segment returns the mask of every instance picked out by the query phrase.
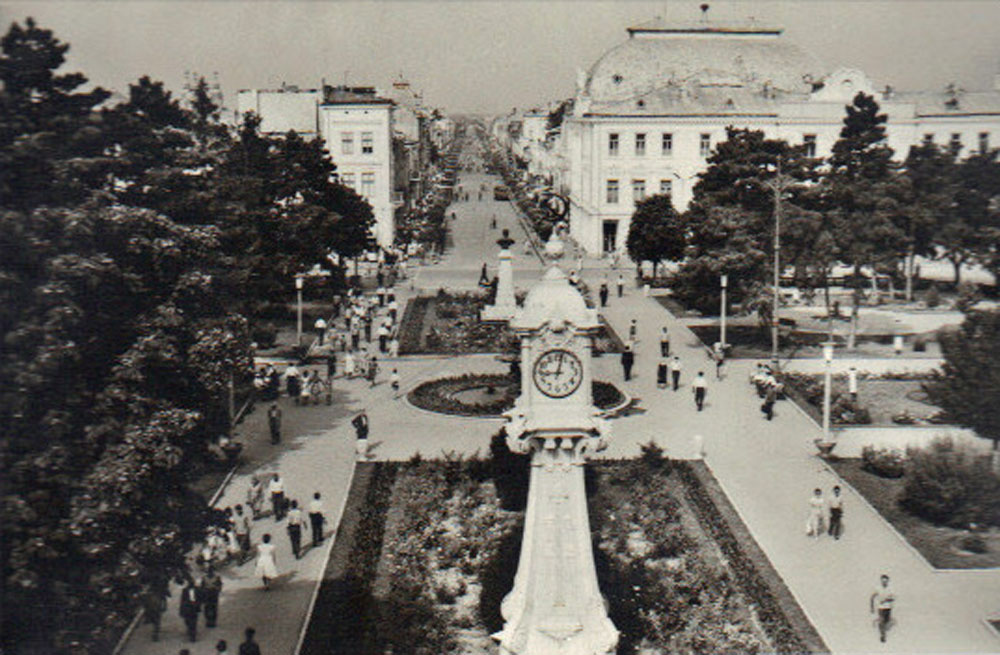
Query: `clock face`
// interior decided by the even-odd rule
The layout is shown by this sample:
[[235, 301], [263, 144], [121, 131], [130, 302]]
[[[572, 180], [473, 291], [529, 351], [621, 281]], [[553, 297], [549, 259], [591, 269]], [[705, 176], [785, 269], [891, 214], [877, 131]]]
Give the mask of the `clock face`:
[[570, 351], [561, 349], [555, 349], [544, 352], [536, 361], [533, 370], [533, 377], [536, 385], [541, 392], [548, 396], [555, 398], [562, 398], [570, 395], [580, 386], [583, 376], [583, 368], [580, 359]]

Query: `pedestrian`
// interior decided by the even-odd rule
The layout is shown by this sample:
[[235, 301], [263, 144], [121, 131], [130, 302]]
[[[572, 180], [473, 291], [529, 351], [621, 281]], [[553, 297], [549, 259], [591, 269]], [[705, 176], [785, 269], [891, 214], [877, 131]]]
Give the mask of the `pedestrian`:
[[496, 229], [497, 227], [497, 220], [495, 214], [492, 217], [490, 225], [491, 230], [492, 229]]
[[264, 534], [260, 543], [257, 548], [258, 555], [255, 567], [255, 575], [262, 578], [264, 590], [269, 590], [271, 581], [279, 576], [276, 564], [275, 546], [271, 542], [271, 534]]
[[624, 277], [620, 272], [617, 277], [617, 295], [619, 298], [623, 297], [624, 289]]
[[285, 371], [286, 382], [288, 395], [293, 399], [296, 405], [300, 404], [301, 380], [301, 374], [297, 366], [293, 362]]
[[197, 639], [197, 628], [198, 620], [201, 610], [201, 600], [193, 579], [188, 576], [180, 598], [179, 613], [183, 620], [185, 625], [187, 636], [190, 642], [195, 642]]
[[393, 324], [396, 322], [398, 313], [398, 302], [394, 297], [389, 300], [388, 306], [389, 312], [389, 317]]
[[247, 504], [251, 511], [252, 518], [255, 520], [260, 517], [263, 501], [264, 489], [264, 484], [255, 473], [251, 478], [251, 483], [247, 493]]
[[376, 292], [376, 295], [379, 307], [384, 307], [386, 299], [386, 288], [380, 284]]
[[223, 584], [221, 577], [217, 574], [213, 566], [209, 565], [201, 582], [199, 590], [207, 628], [215, 628], [217, 623], [219, 600]]
[[313, 546], [319, 546], [323, 541], [323, 528], [325, 520], [323, 513], [323, 506], [320, 492], [315, 492], [308, 508], [308, 514], [311, 526]]
[[269, 484], [268, 490], [270, 495], [273, 515], [276, 521], [280, 521], [284, 517], [285, 511], [285, 498], [283, 482], [280, 479], [279, 475], [276, 472]]
[[764, 402], [761, 407], [761, 411], [765, 414], [767, 420], [769, 421], [773, 420], [774, 408], [777, 398], [777, 386], [774, 384], [767, 384], [766, 387]]
[[259, 645], [254, 641], [255, 631], [251, 626], [245, 629], [245, 640], [239, 647], [238, 655], [261, 655], [261, 651]]
[[372, 343], [372, 328], [373, 320], [371, 314], [366, 314], [363, 323], [365, 339], [368, 343]]
[[348, 351], [345, 355], [344, 373], [345, 377], [349, 378], [353, 378], [356, 373], [355, 366], [355, 360], [354, 356], [353, 351]]
[[677, 391], [679, 387], [679, 383], [682, 369], [682, 364], [678, 356], [674, 356], [670, 364], [670, 368], [672, 383], [672, 387], [673, 391]]
[[699, 412], [703, 410], [704, 403], [707, 390], [707, 382], [703, 371], [699, 371], [698, 374], [692, 384], [696, 406]]
[[234, 528], [237, 540], [240, 549], [239, 556], [239, 564], [245, 562], [251, 547], [251, 542], [252, 522], [250, 516], [245, 512], [242, 504], [235, 505]]
[[392, 358], [399, 358], [400, 344], [398, 337], [395, 335], [393, 335], [390, 341], [389, 346], [389, 356]]
[[352, 319], [350, 330], [351, 346], [351, 350], [358, 350], [360, 343], [360, 325], [359, 321]]
[[301, 510], [299, 509], [297, 500], [291, 500], [290, 507], [287, 518], [287, 524], [286, 528], [290, 539], [292, 551], [295, 559], [300, 559], [301, 541], [303, 522], [303, 516]]
[[321, 316], [316, 319], [314, 323], [314, 329], [317, 334], [318, 346], [323, 347], [327, 328], [327, 323], [324, 318]]
[[667, 359], [664, 357], [659, 360], [657, 365], [656, 374], [657, 387], [661, 389], [666, 389], [668, 385], [667, 381], [668, 363]]
[[481, 269], [481, 274], [479, 278], [478, 284], [481, 288], [489, 285], [490, 281], [488, 274], [488, 268], [486, 263], [484, 262]]
[[832, 495], [828, 502], [829, 510], [829, 519], [828, 534], [838, 541], [842, 532], [843, 500], [841, 496], [841, 488], [835, 485], [832, 490]]
[[326, 358], [327, 374], [327, 378], [332, 379], [335, 377], [336, 371], [337, 358], [334, 350], [331, 350], [330, 354]]
[[389, 330], [384, 323], [378, 328], [377, 334], [379, 346], [379, 352], [385, 355], [388, 351], [388, 346]]
[[670, 353], [670, 340], [667, 326], [663, 326], [661, 329], [660, 338], [660, 349], [662, 357], [669, 357]]
[[306, 371], [306, 374], [303, 376], [299, 396], [299, 404], [306, 406], [310, 405], [312, 399], [311, 376], [310, 372]]
[[886, 642], [887, 633], [893, 621], [891, 616], [892, 610], [895, 600], [895, 596], [889, 585], [890, 577], [886, 574], [880, 575], [880, 583], [870, 597], [870, 611], [873, 615], [877, 612], [877, 623], [879, 634], [880, 642]]
[[607, 303], [609, 291], [607, 281], [605, 278], [600, 284], [599, 293], [600, 302], [602, 308], [607, 306]]
[[631, 378], [632, 369], [634, 364], [634, 353], [630, 344], [626, 344], [625, 348], [621, 354], [621, 362], [623, 370], [624, 380], [628, 382]]
[[367, 378], [370, 384], [370, 388], [376, 386], [376, 378], [378, 370], [378, 364], [376, 356], [372, 355], [368, 361], [367, 374]]
[[809, 517], [807, 523], [807, 536], [820, 537], [823, 532], [823, 527], [825, 503], [821, 488], [815, 488], [813, 494], [809, 501]]
[[528, 256], [531, 252], [531, 247], [532, 243], [530, 238], [527, 238], [524, 243], [524, 254]]
[[633, 318], [630, 323], [629, 328], [629, 340], [634, 343], [637, 339], [637, 320]]
[[376, 282], [378, 287], [382, 287], [384, 283], [384, 272], [381, 264], [379, 264], [377, 268], [376, 275]]
[[725, 351], [722, 343], [717, 341], [713, 345], [712, 354], [716, 368], [716, 380], [722, 380], [722, 372], [725, 361]]
[[162, 617], [167, 608], [167, 601], [166, 599], [169, 594], [169, 589], [167, 585], [160, 582], [148, 585], [143, 595], [142, 602], [144, 620], [152, 625], [152, 633], [151, 637], [152, 641], [159, 641], [162, 619]]
[[856, 404], [858, 399], [858, 377], [857, 370], [854, 366], [850, 366], [848, 373], [848, 390], [853, 404]]
[[360, 459], [367, 456], [369, 425], [369, 420], [366, 413], [363, 411], [352, 419], [352, 424], [356, 432], [356, 453]]
[[398, 392], [400, 387], [400, 377], [397, 369], [393, 368], [391, 373], [390, 378], [391, 387], [394, 392]]
[[310, 395], [314, 404], [319, 405], [321, 396], [323, 395], [327, 388], [320, 376], [318, 370], [313, 370], [309, 379], [309, 383]]

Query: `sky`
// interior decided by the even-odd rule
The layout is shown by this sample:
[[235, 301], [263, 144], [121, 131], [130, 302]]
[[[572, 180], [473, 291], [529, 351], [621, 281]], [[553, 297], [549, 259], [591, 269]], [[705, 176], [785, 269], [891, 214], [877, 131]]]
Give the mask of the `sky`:
[[[602, 53], [626, 39], [625, 27], [659, 16], [681, 20], [697, 19], [699, 2], [674, 0], [609, 2], [520, 0], [509, 1], [455, 0], [252, 2], [235, 0], [169, 1], [138, 0], [5, 2], [0, 8], [4, 33], [10, 23], [31, 16], [71, 47], [64, 71], [82, 71], [92, 82], [121, 93], [143, 74], [161, 80], [177, 94], [183, 89], [186, 70], [217, 77], [230, 106], [239, 88], [273, 88], [286, 83], [314, 89], [323, 81], [385, 88], [401, 74], [423, 93], [426, 103], [449, 112], [502, 113], [515, 107], [530, 108], [573, 95], [577, 69], [587, 69]], [[786, 38], [813, 52], [830, 72], [840, 67], [861, 68], [879, 88], [887, 83], [900, 90], [938, 89], [953, 81], [968, 90], [992, 88], [1000, 67], [1000, 0], [943, 0], [933, 1], [709, 0], [712, 19], [753, 17], [759, 22], [784, 26]]]

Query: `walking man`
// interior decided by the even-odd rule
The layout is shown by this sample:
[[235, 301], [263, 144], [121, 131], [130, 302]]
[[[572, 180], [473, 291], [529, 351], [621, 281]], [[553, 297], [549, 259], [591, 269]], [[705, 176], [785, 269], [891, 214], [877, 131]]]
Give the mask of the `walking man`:
[[682, 369], [682, 364], [678, 356], [674, 356], [670, 363], [670, 367], [673, 391], [677, 391], [679, 387], [679, 382]]
[[713, 357], [716, 367], [716, 380], [722, 380], [722, 371], [725, 360], [725, 349], [721, 342], [718, 341], [713, 344]]
[[670, 353], [670, 340], [667, 326], [663, 326], [661, 329], [660, 340], [660, 348], [662, 357], [669, 357]]
[[216, 573], [213, 566], [209, 565], [200, 586], [201, 599], [203, 606], [207, 628], [212, 628], [216, 627], [218, 614], [219, 600], [223, 584], [221, 577]]
[[828, 534], [838, 541], [842, 530], [843, 504], [843, 500], [841, 496], [841, 488], [838, 486], [833, 486], [832, 495], [828, 501], [829, 509], [829, 521]]
[[313, 546], [317, 546], [323, 543], [323, 528], [325, 520], [323, 513], [323, 505], [321, 499], [321, 493], [315, 492], [313, 498], [308, 507], [308, 514], [311, 526]]
[[624, 277], [620, 272], [617, 277], [617, 294], [619, 298], [623, 297], [624, 285]]
[[273, 514], [276, 521], [283, 520], [285, 513], [285, 498], [283, 482], [280, 479], [279, 475], [275, 473], [269, 485], [269, 490], [271, 501]]
[[142, 603], [145, 622], [152, 624], [152, 641], [159, 641], [162, 620], [162, 616], [167, 607], [166, 596], [170, 594], [166, 584], [151, 584], [145, 591], [142, 598]]
[[764, 413], [768, 421], [773, 420], [773, 410], [777, 397], [777, 386], [773, 384], [766, 385], [765, 398], [764, 402], [761, 407], [762, 412]]
[[621, 355], [621, 362], [625, 381], [629, 381], [631, 378], [632, 369], [634, 364], [634, 353], [630, 345], [627, 344]]
[[245, 641], [239, 646], [238, 655], [261, 655], [261, 651], [258, 643], [254, 641], [255, 633], [254, 628], [248, 627], [245, 631]]
[[707, 381], [702, 371], [700, 371], [692, 384], [696, 406], [699, 412], [703, 410], [703, 407], [707, 389]]
[[234, 530], [238, 544], [240, 548], [239, 563], [245, 562], [251, 547], [251, 539], [252, 521], [249, 515], [245, 513], [242, 503], [235, 506], [234, 526]]
[[322, 347], [324, 344], [325, 335], [327, 330], [327, 323], [321, 315], [314, 323], [314, 328], [317, 334], [318, 346]]
[[599, 292], [600, 302], [602, 308], [607, 306], [607, 303], [609, 292], [608, 284], [606, 279], [603, 279], [600, 285]]
[[271, 444], [278, 444], [281, 439], [281, 426], [282, 412], [276, 403], [272, 403], [267, 413], [270, 432]]
[[300, 559], [301, 539], [303, 523], [303, 518], [302, 513], [298, 506], [297, 500], [292, 500], [290, 504], [291, 508], [288, 513], [287, 530], [290, 540], [293, 554], [296, 559]]
[[192, 578], [188, 577], [184, 588], [181, 593], [179, 611], [179, 613], [185, 624], [187, 635], [190, 642], [195, 642], [197, 638], [197, 627], [198, 619], [201, 609], [201, 602], [198, 591]]
[[356, 453], [359, 458], [363, 458], [367, 456], [369, 425], [369, 421], [366, 412], [362, 411], [352, 420], [352, 424], [356, 432]]
[[890, 579], [887, 574], [880, 575], [880, 584], [872, 594], [870, 598], [870, 612], [874, 615], [877, 611], [877, 620], [880, 642], [885, 642], [888, 630], [892, 621], [891, 613], [895, 599], [894, 594], [889, 585]]

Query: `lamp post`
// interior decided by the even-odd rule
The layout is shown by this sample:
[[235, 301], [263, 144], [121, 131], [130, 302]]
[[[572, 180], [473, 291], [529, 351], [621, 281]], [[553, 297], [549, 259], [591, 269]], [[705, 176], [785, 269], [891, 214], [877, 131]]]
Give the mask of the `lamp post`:
[[778, 313], [780, 302], [780, 234], [783, 192], [794, 182], [793, 178], [783, 174], [781, 168], [781, 157], [779, 154], [774, 165], [768, 164], [767, 168], [774, 171], [774, 177], [764, 183], [774, 192], [774, 207], [773, 264], [773, 301], [771, 330], [772, 334], [772, 350], [771, 357], [774, 370], [778, 369], [779, 324]]
[[720, 276], [721, 296], [721, 305], [720, 338], [720, 342], [723, 349], [725, 349], [726, 343], [726, 338], [727, 302], [727, 290], [728, 276], [724, 274]]
[[824, 386], [823, 413], [823, 438], [826, 443], [830, 443], [830, 434], [831, 390], [832, 375], [831, 371], [834, 352], [834, 343], [828, 341], [823, 344], [823, 356], [825, 363]]
[[298, 273], [295, 277], [295, 286], [297, 294], [297, 345], [301, 346], [302, 341], [303, 321], [303, 302], [302, 291], [304, 284], [304, 276]]

